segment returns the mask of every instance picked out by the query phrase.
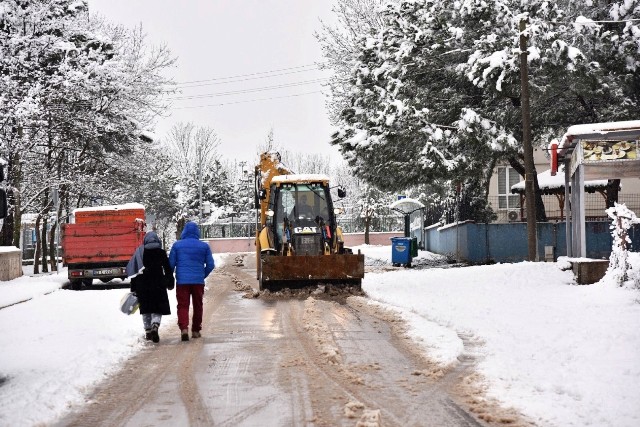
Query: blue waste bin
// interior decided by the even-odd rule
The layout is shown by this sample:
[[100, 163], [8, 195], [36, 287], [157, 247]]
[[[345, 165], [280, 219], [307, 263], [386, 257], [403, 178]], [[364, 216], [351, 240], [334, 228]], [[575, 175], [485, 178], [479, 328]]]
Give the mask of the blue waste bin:
[[395, 266], [403, 265], [410, 266], [412, 258], [411, 255], [411, 238], [403, 237], [391, 237], [392, 245], [392, 264]]

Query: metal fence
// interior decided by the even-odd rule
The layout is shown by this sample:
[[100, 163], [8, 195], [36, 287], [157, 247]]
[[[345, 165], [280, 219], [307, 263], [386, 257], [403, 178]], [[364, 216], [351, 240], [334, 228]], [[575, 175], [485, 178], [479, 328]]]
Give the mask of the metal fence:
[[[369, 232], [389, 232], [402, 231], [404, 226], [403, 217], [395, 215], [387, 215], [383, 216], [379, 216], [372, 218], [369, 227]], [[344, 217], [340, 217], [337, 222], [342, 228], [345, 233], [365, 232], [365, 222], [364, 218]]]
[[256, 226], [255, 222], [237, 222], [218, 222], [211, 224], [204, 224], [200, 226], [201, 236], [203, 238], [225, 238], [248, 237], [254, 237], [256, 233]]
[[[201, 237], [206, 238], [254, 237], [256, 232], [256, 222], [242, 222], [225, 220], [211, 224], [201, 225]], [[386, 209], [371, 219], [370, 232], [393, 232], [404, 231], [404, 217], [396, 212]], [[606, 201], [601, 193], [585, 193], [585, 215], [588, 220], [609, 220], [606, 211]], [[519, 222], [526, 221], [526, 211], [524, 207], [509, 209], [495, 209], [498, 205], [498, 197], [488, 197], [488, 203], [492, 206], [497, 217], [493, 222]], [[429, 207], [425, 208], [424, 225], [427, 226], [436, 223], [443, 217], [447, 219], [447, 223], [455, 222], [456, 207], [453, 203], [446, 206], [436, 207]], [[358, 216], [355, 212], [347, 210], [346, 214], [336, 216], [339, 224], [345, 233], [365, 232], [365, 219]], [[543, 195], [542, 197], [548, 221], [564, 221], [564, 208], [561, 204], [561, 199], [554, 195]], [[623, 203], [631, 210], [640, 215], [640, 194], [620, 194], [618, 203]], [[413, 224], [415, 220], [414, 214], [411, 218]], [[471, 219], [461, 217], [460, 220]]]
[[[200, 225], [201, 238], [224, 238], [247, 237], [254, 237], [256, 232], [256, 226], [255, 222], [242, 222], [225, 220], [223, 221]], [[369, 227], [369, 232], [391, 232], [402, 231], [404, 226], [404, 222], [403, 216], [389, 210], [384, 210], [386, 211], [372, 218]], [[354, 215], [337, 215], [337, 221], [345, 233], [365, 232], [365, 219]]]

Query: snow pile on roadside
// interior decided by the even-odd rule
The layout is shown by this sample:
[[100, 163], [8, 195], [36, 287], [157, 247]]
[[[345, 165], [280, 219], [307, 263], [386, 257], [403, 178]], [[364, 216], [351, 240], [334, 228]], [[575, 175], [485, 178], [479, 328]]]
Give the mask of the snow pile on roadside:
[[10, 281], [0, 281], [0, 308], [5, 307], [24, 301], [28, 300], [36, 296], [47, 294], [61, 288], [64, 284], [68, 282], [67, 274], [67, 270], [63, 269], [59, 274], [46, 274], [38, 275], [37, 279], [26, 275]]
[[411, 334], [434, 348], [426, 348], [427, 355], [437, 359], [446, 353], [449, 358], [461, 349], [452, 347], [456, 344], [435, 336], [429, 323], [471, 336], [481, 341], [478, 370], [486, 381], [488, 397], [497, 399], [507, 406], [514, 406], [540, 424], [558, 426], [631, 426], [640, 425], [640, 406], [635, 398], [640, 392], [640, 366], [637, 362], [637, 350], [640, 346], [640, 308], [638, 291], [616, 286], [606, 280], [596, 285], [576, 286], [571, 271], [562, 271], [556, 263], [524, 263], [448, 269], [413, 270], [399, 269], [392, 272], [367, 274], [362, 287], [372, 299], [424, 319], [421, 323], [410, 319]]
[[[76, 291], [57, 289], [67, 282], [67, 269], [62, 269], [59, 274], [26, 276], [6, 282], [0, 282], [1, 301], [29, 301], [0, 309], [0, 411], [0, 426], [29, 426], [49, 423], [67, 412], [72, 406], [83, 404], [92, 387], [118, 369], [121, 363], [149, 344], [143, 343], [143, 327], [141, 317], [137, 312], [130, 316], [124, 315], [119, 309], [121, 298], [128, 292], [128, 288], [104, 290], [99, 288]], [[173, 314], [163, 317], [160, 331], [177, 326], [175, 290], [169, 292], [169, 302]], [[214, 254], [216, 268], [223, 267], [222, 254]]]
[[[392, 263], [392, 247], [389, 245], [367, 245], [365, 244], [352, 247], [353, 252], [356, 253], [360, 250], [365, 256], [365, 265], [383, 265], [390, 266]], [[441, 255], [421, 250], [418, 250], [418, 257], [413, 257], [413, 264], [419, 264], [438, 261], [444, 263], [446, 262], [446, 257]]]
[[0, 334], [0, 346], [3, 350], [0, 360], [0, 373], [4, 378], [0, 398], [0, 424], [13, 426], [46, 423], [65, 412], [69, 405], [81, 404], [91, 386], [117, 369], [119, 362], [129, 357], [141, 348], [140, 338], [142, 329], [139, 315], [126, 316], [118, 310], [120, 300], [127, 290], [101, 291], [98, 300], [95, 292], [59, 290], [52, 294], [0, 310], [0, 325], [4, 325]]
[[379, 310], [385, 310], [390, 311], [401, 318], [408, 325], [408, 329], [403, 333], [410, 339], [429, 356], [429, 360], [437, 363], [446, 367], [457, 362], [459, 356], [464, 350], [462, 339], [457, 334], [454, 330], [440, 325], [434, 322], [428, 320], [424, 317], [401, 307], [394, 307], [374, 301], [369, 301], [369, 304], [375, 307]]

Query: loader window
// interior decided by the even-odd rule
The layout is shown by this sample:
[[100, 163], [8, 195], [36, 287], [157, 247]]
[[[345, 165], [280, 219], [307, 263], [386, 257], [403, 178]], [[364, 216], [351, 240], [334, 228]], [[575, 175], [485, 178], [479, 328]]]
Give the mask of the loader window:
[[322, 184], [285, 184], [280, 187], [275, 201], [274, 210], [276, 214], [274, 218], [277, 237], [278, 242], [283, 242], [283, 236], [287, 235], [285, 229], [287, 224], [291, 227], [317, 226], [320, 223], [315, 220], [319, 217], [322, 218], [322, 222], [327, 224], [331, 221], [327, 204], [326, 189]]
[[318, 186], [314, 184], [309, 184], [305, 185], [297, 185], [294, 194], [294, 207], [289, 211], [291, 220], [296, 221], [302, 225], [312, 225], [315, 221], [316, 217], [325, 215], [324, 218], [326, 219], [327, 204], [321, 187], [315, 188]]

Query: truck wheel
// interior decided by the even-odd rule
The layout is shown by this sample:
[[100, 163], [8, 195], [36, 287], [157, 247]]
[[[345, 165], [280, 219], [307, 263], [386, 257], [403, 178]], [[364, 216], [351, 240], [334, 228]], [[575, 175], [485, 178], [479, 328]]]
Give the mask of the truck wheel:
[[82, 279], [82, 284], [87, 287], [91, 286], [93, 283], [93, 279], [89, 278], [84, 278], [86, 279]]
[[80, 290], [82, 286], [82, 280], [76, 279], [72, 280], [70, 280], [71, 289], [74, 290]]

